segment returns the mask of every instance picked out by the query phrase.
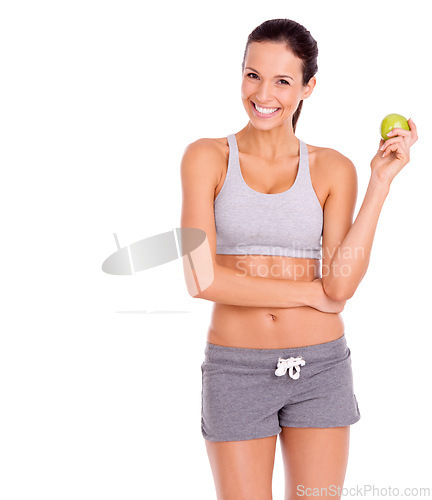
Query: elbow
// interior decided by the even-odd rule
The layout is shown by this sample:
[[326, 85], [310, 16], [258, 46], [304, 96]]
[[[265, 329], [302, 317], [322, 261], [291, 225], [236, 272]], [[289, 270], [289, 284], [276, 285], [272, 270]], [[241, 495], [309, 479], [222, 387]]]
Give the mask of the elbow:
[[201, 294], [197, 288], [192, 288], [188, 286], [187, 288], [189, 296], [193, 298], [203, 298], [201, 295]]
[[193, 298], [197, 298], [211, 301], [213, 296], [213, 292], [215, 285], [215, 280], [214, 274], [212, 277], [207, 274], [205, 277], [201, 276], [201, 280], [199, 280], [196, 271], [192, 269], [191, 276], [186, 280], [188, 293]]
[[344, 301], [344, 302], [350, 299], [354, 294], [354, 292], [348, 291], [343, 291], [336, 294], [336, 299], [333, 300], [340, 301]]
[[206, 294], [206, 290], [201, 291], [196, 288], [192, 290], [188, 288], [189, 295], [193, 298], [198, 299], [210, 300], [208, 296], [208, 294]]
[[325, 290], [326, 295], [332, 299], [333, 300], [338, 302], [342, 301], [346, 301], [350, 299], [354, 294], [353, 292], [341, 290], [336, 290], [336, 291], [328, 293]]
[[350, 299], [354, 294], [355, 290], [345, 289], [341, 286], [336, 285], [332, 285], [324, 279], [322, 283], [325, 294], [331, 299], [338, 302], [341, 301], [346, 301]]
[[187, 283], [187, 290], [190, 296], [193, 298], [205, 299], [208, 300], [207, 293], [207, 289], [201, 290], [198, 285], [197, 281], [195, 281]]
[[201, 290], [197, 291], [194, 293], [189, 292], [192, 298], [199, 299], [201, 299], [214, 302], [216, 301], [215, 297], [212, 291], [212, 287], [208, 287], [208, 288]]

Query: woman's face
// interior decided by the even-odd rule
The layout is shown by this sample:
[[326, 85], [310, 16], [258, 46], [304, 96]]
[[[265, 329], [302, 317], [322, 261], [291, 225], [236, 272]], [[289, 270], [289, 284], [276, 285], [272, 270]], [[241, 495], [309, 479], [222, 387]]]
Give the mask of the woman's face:
[[[303, 87], [302, 63], [301, 59], [295, 56], [283, 43], [265, 42], [254, 42], [249, 45], [246, 56], [242, 76], [241, 96], [243, 104], [252, 124], [258, 129], [267, 130], [280, 125], [288, 120], [290, 124], [293, 115], [302, 99], [309, 97], [316, 83], [316, 78], [312, 77], [307, 85]], [[265, 110], [262, 114], [255, 105]]]

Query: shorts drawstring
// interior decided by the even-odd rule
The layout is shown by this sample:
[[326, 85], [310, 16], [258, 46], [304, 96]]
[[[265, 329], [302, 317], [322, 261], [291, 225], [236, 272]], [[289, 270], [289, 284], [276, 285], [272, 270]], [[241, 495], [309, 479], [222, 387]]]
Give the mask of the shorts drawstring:
[[300, 375], [300, 366], [305, 366], [305, 360], [302, 359], [302, 355], [295, 358], [291, 357], [285, 359], [280, 357], [277, 364], [277, 368], [274, 373], [278, 376], [284, 376], [288, 369], [289, 376], [293, 379], [298, 379]]

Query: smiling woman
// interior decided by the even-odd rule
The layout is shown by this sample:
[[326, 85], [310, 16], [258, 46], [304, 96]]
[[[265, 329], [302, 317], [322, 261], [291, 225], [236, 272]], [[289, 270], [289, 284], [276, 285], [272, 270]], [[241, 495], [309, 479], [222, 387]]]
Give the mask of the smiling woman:
[[[214, 282], [193, 296], [214, 302], [202, 366], [202, 429], [219, 500], [271, 500], [276, 440], [279, 433], [285, 468], [287, 499], [295, 497], [297, 487], [342, 487], [348, 458], [349, 426], [359, 420], [360, 414], [354, 392], [350, 352], [341, 313], [347, 299], [351, 298], [366, 273], [378, 218], [392, 179], [410, 159], [407, 150], [417, 138], [414, 123], [410, 120], [411, 131], [394, 130], [400, 136], [392, 145], [393, 155], [382, 159], [380, 150], [371, 162], [371, 177], [364, 201], [354, 223], [353, 218], [357, 195], [357, 177], [354, 163], [337, 151], [307, 144], [294, 134], [304, 101], [311, 95], [316, 85], [318, 47], [316, 41], [305, 27], [289, 19], [273, 19], [260, 24], [248, 37], [242, 65], [241, 99], [249, 119], [244, 129], [221, 138], [197, 140], [186, 148], [181, 165], [183, 197], [181, 226], [202, 229], [207, 235], [213, 268]], [[280, 366], [288, 367], [281, 376]]]
[[[279, 107], [260, 106], [257, 102], [251, 101], [254, 110], [256, 115], [260, 117], [266, 117], [275, 115], [281, 108]], [[247, 74], [247, 78], [253, 79], [260, 80], [260, 75], [258, 71], [250, 67], [247, 67], [242, 70], [245, 71], [249, 70], [254, 71]], [[290, 85], [286, 80], [282, 80], [285, 78], [293, 80], [292, 76], [284, 75], [277, 75], [273, 77], [276, 80], [281, 79], [279, 82], [280, 84], [282, 81], [282, 85]]]
[[[318, 47], [316, 42], [305, 28], [293, 21], [289, 27], [286, 23], [282, 32], [280, 19], [273, 23], [269, 22], [258, 27], [249, 35], [244, 54], [242, 65], [243, 80], [242, 85], [242, 99], [244, 105], [255, 107], [285, 109], [281, 104], [290, 105], [293, 132], [295, 132], [297, 122], [300, 115], [304, 100], [310, 95], [316, 83], [315, 75], [318, 70], [317, 58], [318, 54]], [[310, 93], [304, 95], [297, 92], [309, 85]], [[246, 104], [246, 100], [250, 97], [250, 104]], [[280, 67], [279, 73], [274, 71]], [[275, 101], [270, 103], [269, 97]]]

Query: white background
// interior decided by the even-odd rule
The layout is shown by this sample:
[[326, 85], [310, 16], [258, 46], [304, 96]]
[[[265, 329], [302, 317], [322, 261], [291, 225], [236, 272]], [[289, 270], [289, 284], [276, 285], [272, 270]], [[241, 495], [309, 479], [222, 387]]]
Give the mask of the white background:
[[[432, 487], [429, 474], [431, 458], [430, 402], [431, 302], [431, 165], [429, 147], [431, 128], [430, 12], [426, 1], [323, 2], [245, 1], [145, 3], [85, 0], [70, 2], [3, 2], [0, 13], [1, 129], [2, 299], [0, 365], [0, 497], [4, 500], [27, 499], [217, 499], [200, 427], [201, 365], [212, 303], [188, 296], [180, 260], [130, 276], [111, 276], [101, 271], [102, 262], [116, 249], [113, 233], [117, 233], [121, 246], [180, 226], [181, 195], [180, 162], [185, 146], [201, 137], [222, 137], [240, 130], [248, 121], [240, 97], [242, 58], [248, 34], [266, 19], [286, 17], [305, 25], [319, 44], [317, 84], [311, 97], [305, 101], [295, 135], [309, 144], [336, 149], [354, 161], [359, 177], [358, 213], [368, 183], [371, 159], [378, 149], [380, 119], [392, 111], [414, 119], [420, 139], [411, 149], [411, 161], [395, 179], [380, 216], [368, 273], [342, 313], [352, 357], [355, 389], [362, 417], [351, 429], [351, 448], [345, 487], [372, 485], [378, 488]], [[278, 442], [274, 476], [274, 499], [283, 499], [282, 459]]]

